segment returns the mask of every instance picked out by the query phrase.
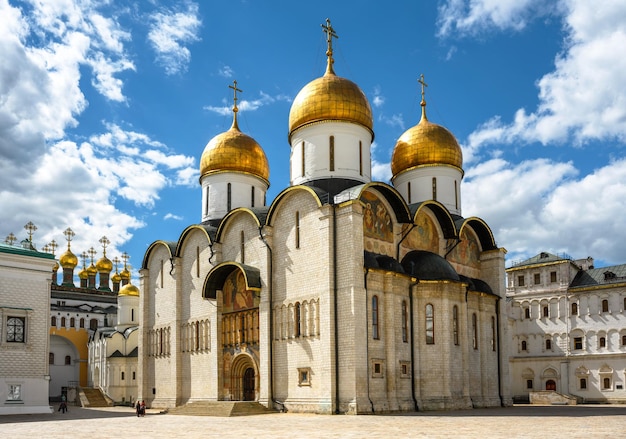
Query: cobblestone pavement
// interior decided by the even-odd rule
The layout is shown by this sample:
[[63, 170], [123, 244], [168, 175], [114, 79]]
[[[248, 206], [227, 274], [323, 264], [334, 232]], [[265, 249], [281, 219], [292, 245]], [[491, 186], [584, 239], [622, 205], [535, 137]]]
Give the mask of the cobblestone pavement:
[[65, 414], [56, 411], [52, 414], [38, 415], [0, 416], [0, 438], [87, 438], [91, 439], [110, 438], [210, 438], [226, 436], [256, 438], [359, 438], [481, 438], [626, 438], [626, 406], [580, 406], [525, 406], [445, 412], [425, 412], [395, 415], [334, 416], [286, 413], [236, 417], [199, 417], [161, 414], [158, 410], [148, 409], [145, 417], [137, 418], [133, 409], [119, 407], [100, 409], [72, 408]]

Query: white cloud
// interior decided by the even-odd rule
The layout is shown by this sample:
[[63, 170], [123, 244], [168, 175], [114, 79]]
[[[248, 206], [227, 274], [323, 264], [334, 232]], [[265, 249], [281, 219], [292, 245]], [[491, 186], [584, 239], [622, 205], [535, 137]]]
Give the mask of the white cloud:
[[157, 61], [160, 62], [168, 75], [178, 74], [185, 71], [192, 55], [186, 45], [199, 40], [199, 32], [202, 23], [198, 16], [199, 9], [197, 4], [190, 2], [186, 2], [178, 8], [156, 12], [150, 15], [151, 24], [148, 39], [157, 54]]
[[183, 220], [183, 217], [171, 213], [167, 213], [163, 218], [165, 220], [170, 220], [170, 219], [174, 220], [179, 221]]
[[[240, 112], [251, 111], [255, 111], [262, 107], [285, 99], [284, 95], [272, 96], [262, 91], [259, 91], [260, 97], [254, 100], [239, 100], [237, 104], [238, 109]], [[225, 100], [225, 104], [221, 106], [204, 106], [203, 109], [221, 115], [232, 115], [233, 109], [232, 103], [227, 104]]]
[[233, 69], [229, 66], [226, 65], [219, 69], [218, 73], [219, 75], [227, 78], [231, 78], [232, 77], [234, 73]]

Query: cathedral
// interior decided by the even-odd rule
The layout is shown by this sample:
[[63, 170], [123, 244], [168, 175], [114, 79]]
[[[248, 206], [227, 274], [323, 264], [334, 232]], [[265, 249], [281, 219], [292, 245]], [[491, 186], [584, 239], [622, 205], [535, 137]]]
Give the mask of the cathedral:
[[138, 396], [153, 408], [171, 408], [202, 401], [256, 401], [270, 409], [327, 414], [364, 414], [424, 410], [449, 410], [510, 405], [505, 296], [505, 249], [499, 248], [489, 227], [481, 218], [461, 216], [462, 150], [449, 130], [428, 120], [422, 79], [421, 120], [399, 137], [391, 158], [392, 184], [371, 180], [371, 152], [374, 133], [372, 110], [367, 98], [356, 83], [335, 74], [332, 41], [337, 36], [328, 19], [323, 27], [327, 41], [326, 73], [305, 85], [293, 100], [289, 115], [290, 184], [268, 205], [269, 163], [261, 145], [238, 128], [237, 83], [233, 84], [234, 98], [232, 127], [209, 140], [200, 159], [201, 221], [184, 229], [176, 242], [156, 240], [147, 248], [140, 271]]

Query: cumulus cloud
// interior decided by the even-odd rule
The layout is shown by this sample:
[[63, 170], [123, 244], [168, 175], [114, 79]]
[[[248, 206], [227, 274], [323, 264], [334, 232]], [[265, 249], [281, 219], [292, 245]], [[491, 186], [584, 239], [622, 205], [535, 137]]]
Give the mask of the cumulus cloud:
[[150, 15], [151, 24], [148, 39], [156, 53], [157, 61], [162, 64], [166, 74], [171, 75], [186, 71], [191, 58], [191, 51], [185, 46], [199, 40], [199, 33], [202, 22], [198, 16], [199, 10], [197, 3], [188, 2], [171, 9], [163, 9]]

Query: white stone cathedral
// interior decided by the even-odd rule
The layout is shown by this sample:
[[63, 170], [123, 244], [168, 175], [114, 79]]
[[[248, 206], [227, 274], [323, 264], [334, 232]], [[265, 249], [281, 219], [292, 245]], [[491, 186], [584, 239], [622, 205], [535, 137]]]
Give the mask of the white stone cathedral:
[[265, 200], [269, 182], [269, 164], [261, 146], [238, 128], [236, 81], [232, 128], [209, 141], [201, 156], [202, 222], [183, 229], [177, 242], [155, 241], [146, 251], [141, 270], [139, 357], [139, 397], [152, 407], [170, 408], [200, 401], [256, 401], [270, 408], [299, 412], [358, 414], [423, 410], [443, 410], [510, 405], [505, 306], [505, 250], [497, 246], [490, 228], [481, 218], [461, 216], [462, 151], [450, 131], [427, 120], [422, 81], [421, 121], [398, 138], [391, 161], [392, 185], [371, 180], [371, 145], [374, 137], [372, 109], [365, 95], [355, 83], [334, 74], [332, 40], [336, 35], [328, 20], [324, 27], [328, 43], [326, 73], [305, 86], [294, 99], [289, 116], [289, 139], [291, 146], [291, 183], [267, 206]]

